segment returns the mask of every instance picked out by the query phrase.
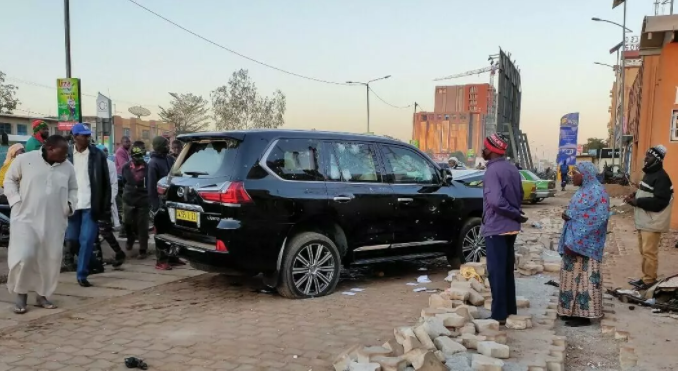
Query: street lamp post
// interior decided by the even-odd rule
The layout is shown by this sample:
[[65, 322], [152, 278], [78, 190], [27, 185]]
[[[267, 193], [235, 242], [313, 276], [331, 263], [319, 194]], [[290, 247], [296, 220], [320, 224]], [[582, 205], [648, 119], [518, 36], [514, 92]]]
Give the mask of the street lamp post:
[[370, 100], [369, 102], [370, 96], [370, 83], [380, 80], [388, 79], [392, 75], [388, 75], [383, 77], [370, 80], [366, 82], [362, 82], [348, 81], [345, 83], [356, 85], [356, 84], [363, 85], [366, 87], [367, 115], [367, 133], [370, 133]]
[[64, 0], [64, 16], [65, 38], [65, 44], [66, 66], [66, 70], [67, 78], [71, 78], [71, 63], [70, 40], [70, 7], [69, 0]]
[[[612, 147], [612, 157], [614, 157], [616, 148], [619, 148], [619, 167], [623, 168], [623, 136], [624, 114], [625, 83], [625, 46], [626, 32], [633, 32], [626, 27], [627, 1], [623, 0], [623, 24], [619, 24], [615, 22], [594, 17], [592, 19], [593, 21], [609, 23], [622, 28], [622, 35], [620, 59], [620, 78], [621, 76], [619, 102], [617, 106], [620, 105], [619, 116], [619, 132], [618, 147]], [[616, 141], [616, 135], [615, 137], [615, 143]]]

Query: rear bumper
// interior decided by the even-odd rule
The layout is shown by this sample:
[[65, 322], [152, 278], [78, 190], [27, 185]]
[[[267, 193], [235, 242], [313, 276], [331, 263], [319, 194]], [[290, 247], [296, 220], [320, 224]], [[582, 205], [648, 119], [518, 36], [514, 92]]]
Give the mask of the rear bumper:
[[543, 198], [554, 197], [555, 195], [556, 190], [541, 190], [536, 193], [536, 197], [539, 198]]

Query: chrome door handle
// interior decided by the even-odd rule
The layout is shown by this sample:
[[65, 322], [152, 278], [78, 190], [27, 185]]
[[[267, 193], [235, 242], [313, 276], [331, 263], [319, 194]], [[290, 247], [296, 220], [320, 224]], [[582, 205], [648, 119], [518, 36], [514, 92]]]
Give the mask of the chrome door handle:
[[335, 196], [337, 197], [333, 197], [333, 201], [338, 202], [348, 202], [353, 198], [346, 196]]
[[399, 198], [396, 200], [400, 203], [409, 203], [413, 202], [413, 199], [411, 198]]

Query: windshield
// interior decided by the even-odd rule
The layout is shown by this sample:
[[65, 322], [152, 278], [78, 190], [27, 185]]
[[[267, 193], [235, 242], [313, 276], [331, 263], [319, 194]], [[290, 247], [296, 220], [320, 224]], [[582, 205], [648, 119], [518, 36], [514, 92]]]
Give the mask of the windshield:
[[205, 140], [187, 143], [177, 159], [172, 171], [172, 175], [177, 176], [188, 175], [197, 177], [204, 176], [212, 177], [217, 176], [222, 176], [226, 170], [223, 166], [228, 165], [233, 165], [235, 161], [236, 155], [240, 142], [232, 139], [224, 140]]
[[528, 179], [535, 181], [541, 180], [541, 178], [537, 176], [537, 175], [530, 171], [526, 170], [523, 170], [524, 174], [526, 175]]

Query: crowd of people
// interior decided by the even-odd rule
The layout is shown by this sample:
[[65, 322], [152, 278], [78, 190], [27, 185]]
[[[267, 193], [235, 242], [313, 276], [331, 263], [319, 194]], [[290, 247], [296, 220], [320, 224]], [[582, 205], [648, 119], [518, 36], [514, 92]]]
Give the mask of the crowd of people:
[[[610, 217], [610, 199], [604, 187], [599, 180], [596, 166], [590, 162], [580, 162], [572, 171], [572, 182], [578, 189], [572, 197], [567, 208], [561, 215], [564, 224], [558, 247], [562, 259], [557, 314], [571, 327], [584, 326], [603, 316], [602, 302], [603, 296], [601, 265], [604, 254], [608, 222]], [[487, 264], [492, 295], [491, 318], [504, 324], [508, 316], [517, 313], [514, 273], [514, 244], [522, 224], [528, 221], [522, 210], [522, 188], [518, 168], [504, 156], [509, 143], [500, 135], [494, 134], [485, 139], [482, 155], [487, 162], [483, 185], [484, 210], [482, 232], [485, 239], [487, 254]], [[663, 168], [663, 162], [666, 152], [665, 146], [659, 145], [648, 149], [643, 168], [644, 176], [637, 191], [626, 198], [625, 202], [633, 207], [641, 256], [643, 277], [629, 283], [639, 290], [645, 290], [657, 283], [658, 255], [661, 233], [668, 231], [670, 227], [673, 193], [673, 186], [670, 178]]]
[[[108, 149], [102, 145], [94, 145], [91, 138], [92, 132], [87, 124], [78, 123], [73, 126], [69, 138], [59, 135], [50, 135], [45, 121], [37, 120], [32, 123], [33, 135], [24, 146], [16, 143], [7, 149], [4, 162], [0, 170], [0, 181], [6, 202], [11, 208], [8, 260], [9, 270], [7, 286], [10, 292], [16, 294], [15, 313], [22, 314], [27, 312], [28, 292], [36, 292], [36, 306], [51, 309], [56, 307], [49, 299], [56, 289], [60, 271], [75, 271], [77, 283], [83, 287], [92, 287], [87, 275], [102, 271], [103, 265], [101, 255], [96, 255], [100, 235], [116, 253], [112, 265], [117, 269], [125, 262], [127, 255], [121, 248], [114, 234], [115, 229], [122, 229], [121, 236], [126, 237], [126, 250], [131, 251], [135, 242], [139, 242], [139, 259], [148, 257], [149, 221], [161, 206], [156, 188], [159, 180], [168, 175], [181, 149], [181, 142], [175, 141], [171, 144], [167, 138], [158, 135], [152, 141], [153, 150], [147, 165], [145, 143], [140, 141], [131, 142], [129, 137], [123, 137], [112, 161], [108, 159]], [[167, 270], [185, 264], [180, 259], [157, 252], [156, 269]]]

